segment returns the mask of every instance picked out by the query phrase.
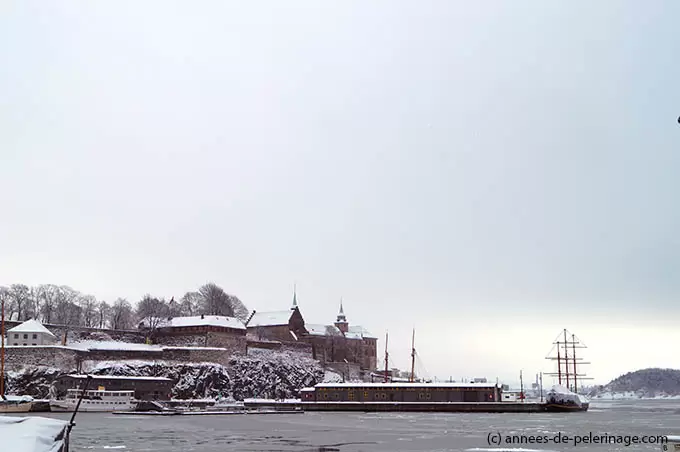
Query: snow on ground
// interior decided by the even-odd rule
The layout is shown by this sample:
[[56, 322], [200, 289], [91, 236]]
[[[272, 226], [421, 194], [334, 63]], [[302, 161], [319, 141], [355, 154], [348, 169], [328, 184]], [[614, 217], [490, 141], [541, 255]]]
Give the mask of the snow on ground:
[[7, 401], [14, 402], [33, 402], [34, 400], [31, 396], [27, 396], [6, 395], [4, 396]]
[[338, 383], [343, 382], [343, 380], [342, 376], [335, 372], [329, 370], [325, 370], [324, 379], [323, 378], [323, 383]]
[[605, 392], [599, 393], [591, 397], [591, 399], [596, 400], [649, 400], [663, 399], [674, 400], [680, 400], [680, 395], [670, 395], [663, 393], [655, 395], [649, 395], [644, 393], [640, 393], [632, 391], [618, 392], [607, 391]]
[[131, 343], [116, 341], [97, 341], [88, 340], [84, 341], [80, 341], [71, 343], [71, 347], [77, 348], [83, 350], [113, 350], [156, 351], [162, 351], [162, 347], [157, 345]]
[[85, 340], [71, 343], [70, 346], [80, 350], [102, 350], [135, 351], [153, 351], [160, 352], [164, 350], [210, 350], [214, 351], [225, 350], [224, 348], [210, 347], [189, 347], [171, 346], [155, 345], [114, 341], [107, 341]]

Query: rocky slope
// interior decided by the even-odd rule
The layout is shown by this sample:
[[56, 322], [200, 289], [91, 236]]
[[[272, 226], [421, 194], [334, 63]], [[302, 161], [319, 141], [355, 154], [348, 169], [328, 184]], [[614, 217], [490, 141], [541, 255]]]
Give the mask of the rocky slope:
[[680, 396], [680, 370], [672, 369], [649, 368], [639, 370], [625, 374], [613, 380], [606, 385], [593, 388], [589, 394], [590, 398], [659, 398]]
[[[87, 372], [97, 375], [108, 375], [153, 376], [170, 378], [175, 383], [172, 392], [173, 398], [222, 398], [240, 400], [251, 397], [272, 398], [297, 398], [300, 389], [323, 381], [324, 373], [318, 362], [295, 353], [262, 352], [248, 356], [231, 358], [228, 367], [213, 363], [183, 364], [171, 364], [159, 362], [117, 362], [101, 363]], [[37, 398], [46, 398], [53, 381], [64, 374], [60, 370], [49, 368], [30, 368], [21, 373], [9, 374], [8, 393], [31, 395]]]

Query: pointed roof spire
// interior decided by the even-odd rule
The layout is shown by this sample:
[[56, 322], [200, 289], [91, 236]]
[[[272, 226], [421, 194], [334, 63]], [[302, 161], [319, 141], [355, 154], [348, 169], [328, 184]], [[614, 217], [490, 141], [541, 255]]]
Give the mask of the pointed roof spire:
[[296, 285], [294, 282], [294, 288], [293, 303], [291, 309], [291, 310], [295, 310], [298, 307], [296, 295]]
[[336, 321], [336, 323], [345, 323], [347, 322], [343, 307], [342, 296], [340, 302], [340, 307], [338, 315]]

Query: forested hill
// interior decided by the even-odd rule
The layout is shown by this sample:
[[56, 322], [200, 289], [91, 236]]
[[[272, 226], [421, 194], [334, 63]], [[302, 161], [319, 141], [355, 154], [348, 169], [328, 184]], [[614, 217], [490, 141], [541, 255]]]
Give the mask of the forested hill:
[[625, 374], [613, 380], [606, 385], [597, 387], [593, 389], [591, 396], [596, 396], [606, 394], [622, 394], [626, 393], [630, 395], [634, 394], [639, 397], [659, 397], [680, 395], [680, 370], [675, 369], [647, 368]]

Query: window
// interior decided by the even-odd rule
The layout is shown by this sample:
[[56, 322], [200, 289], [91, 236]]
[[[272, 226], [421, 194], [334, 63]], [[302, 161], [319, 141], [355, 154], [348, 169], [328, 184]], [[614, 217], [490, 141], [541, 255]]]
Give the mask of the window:
[[23, 337], [23, 339], [28, 339], [28, 334], [24, 334]]
[[25, 343], [23, 343], [23, 346], [27, 346], [27, 344]]
[[19, 334], [16, 334], [15, 332], [14, 337], [16, 339], [20, 338], [19, 337]]
[[37, 339], [37, 334], [33, 333], [35, 334], [32, 334], [32, 339]]
[[30, 345], [35, 346], [38, 344], [34, 343]]

